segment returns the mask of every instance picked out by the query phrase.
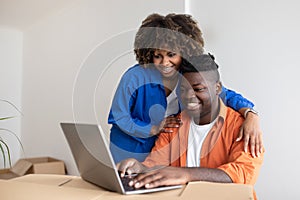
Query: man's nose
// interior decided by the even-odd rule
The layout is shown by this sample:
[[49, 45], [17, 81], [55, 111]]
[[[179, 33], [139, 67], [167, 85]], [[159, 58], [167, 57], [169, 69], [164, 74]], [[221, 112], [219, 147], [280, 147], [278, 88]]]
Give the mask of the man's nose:
[[192, 89], [188, 89], [186, 93], [186, 97], [188, 98], [192, 98], [195, 97], [195, 93], [193, 89], [191, 88]]

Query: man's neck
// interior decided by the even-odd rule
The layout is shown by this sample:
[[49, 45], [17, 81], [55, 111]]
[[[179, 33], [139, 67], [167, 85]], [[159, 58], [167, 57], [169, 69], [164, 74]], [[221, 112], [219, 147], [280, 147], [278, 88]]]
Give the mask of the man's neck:
[[211, 112], [203, 115], [202, 113], [202, 115], [203, 117], [200, 116], [200, 118], [194, 118], [194, 120], [195, 124], [200, 125], [210, 124], [212, 122], [216, 119], [219, 114], [220, 110], [220, 99], [217, 100], [219, 101], [217, 101], [215, 106], [212, 106]]

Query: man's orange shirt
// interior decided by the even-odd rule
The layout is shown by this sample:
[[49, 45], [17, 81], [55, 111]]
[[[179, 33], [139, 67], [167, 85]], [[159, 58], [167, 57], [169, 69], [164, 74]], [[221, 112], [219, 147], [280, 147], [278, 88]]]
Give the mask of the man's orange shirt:
[[[258, 158], [253, 158], [248, 149], [248, 153], [243, 151], [244, 145], [244, 141], [238, 142], [235, 141], [238, 136], [240, 128], [244, 120], [244, 118], [237, 112], [227, 107], [220, 100], [220, 111], [216, 121], [204, 141], [202, 146], [200, 158], [200, 167], [213, 168], [217, 168], [222, 170], [228, 174], [234, 183], [251, 184], [252, 186], [256, 182], [263, 159], [263, 154]], [[150, 154], [143, 163], [145, 165], [149, 167], [160, 165], [179, 167], [186, 167], [188, 141], [188, 137], [191, 119], [186, 112], [182, 112], [181, 114], [183, 125], [179, 128], [174, 128], [172, 133], [161, 133], [158, 138]]]

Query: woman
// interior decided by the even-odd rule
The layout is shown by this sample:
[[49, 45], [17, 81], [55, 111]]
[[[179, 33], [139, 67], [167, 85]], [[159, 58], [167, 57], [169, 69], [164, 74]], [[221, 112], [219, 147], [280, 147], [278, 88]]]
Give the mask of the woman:
[[[183, 59], [187, 59], [192, 56], [202, 54], [204, 44], [201, 32], [196, 22], [190, 15], [180, 14], [169, 14], [165, 16], [157, 14], [150, 14], [142, 23], [135, 37], [134, 50], [138, 64], [128, 69], [122, 77], [114, 97], [108, 119], [108, 123], [112, 125], [110, 136], [110, 148], [114, 159], [116, 163], [126, 158], [133, 157], [142, 162], [150, 151], [154, 144], [160, 130], [165, 124], [164, 118], [174, 115], [180, 112], [180, 105], [177, 97], [176, 90], [180, 73], [180, 66]], [[238, 139], [239, 140], [244, 136], [245, 146], [245, 151], [248, 147], [249, 138], [250, 138], [251, 150], [252, 155], [259, 154], [259, 151], [262, 147], [262, 140], [258, 117], [253, 110], [248, 110], [253, 108], [253, 103], [233, 91], [224, 88], [220, 96], [225, 104], [244, 115], [246, 120], [241, 128], [241, 134]]]

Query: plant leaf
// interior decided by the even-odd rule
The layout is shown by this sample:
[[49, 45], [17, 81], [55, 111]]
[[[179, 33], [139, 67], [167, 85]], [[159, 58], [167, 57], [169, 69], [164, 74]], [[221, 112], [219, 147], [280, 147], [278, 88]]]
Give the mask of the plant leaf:
[[12, 116], [8, 117], [4, 117], [0, 118], [0, 120], [5, 120], [17, 117], [15, 116]]
[[2, 99], [0, 99], [0, 101], [5, 102], [9, 104], [14, 108], [16, 109], [14, 110], [17, 110], [23, 117], [23, 113], [12, 103], [6, 100]]
[[[21, 141], [17, 135], [12, 131], [8, 129], [2, 128], [0, 128], [0, 131], [4, 131], [8, 132], [14, 136], [18, 141], [18, 142], [20, 145], [23, 153], [26, 158], [24, 148]], [[9, 153], [9, 148], [8, 151]]]
[[5, 152], [3, 146], [4, 145], [6, 147], [8, 147], [5, 142], [1, 139], [0, 142], [0, 147], [3, 159], [3, 162], [4, 166], [2, 167], [6, 168], [6, 159]]
[[[5, 141], [0, 137], [0, 150], [3, 158], [4, 164], [4, 168], [6, 168], [6, 162], [7, 162], [6, 158], [8, 158], [8, 162], [11, 168], [12, 164], [11, 163], [11, 153], [9, 147]], [[24, 156], [25, 156], [24, 148], [19, 138], [14, 132], [4, 128], [0, 128], [0, 130], [8, 132], [12, 134], [18, 141], [22, 149]], [[23, 116], [22, 112], [12, 103], [6, 100], [2, 99], [0, 99], [0, 101], [7, 103], [10, 105]], [[0, 117], [0, 121], [5, 120], [12, 119], [10, 118], [14, 118], [17, 116], [10, 116], [6, 117]], [[7, 151], [7, 155], [6, 157], [6, 153]]]

